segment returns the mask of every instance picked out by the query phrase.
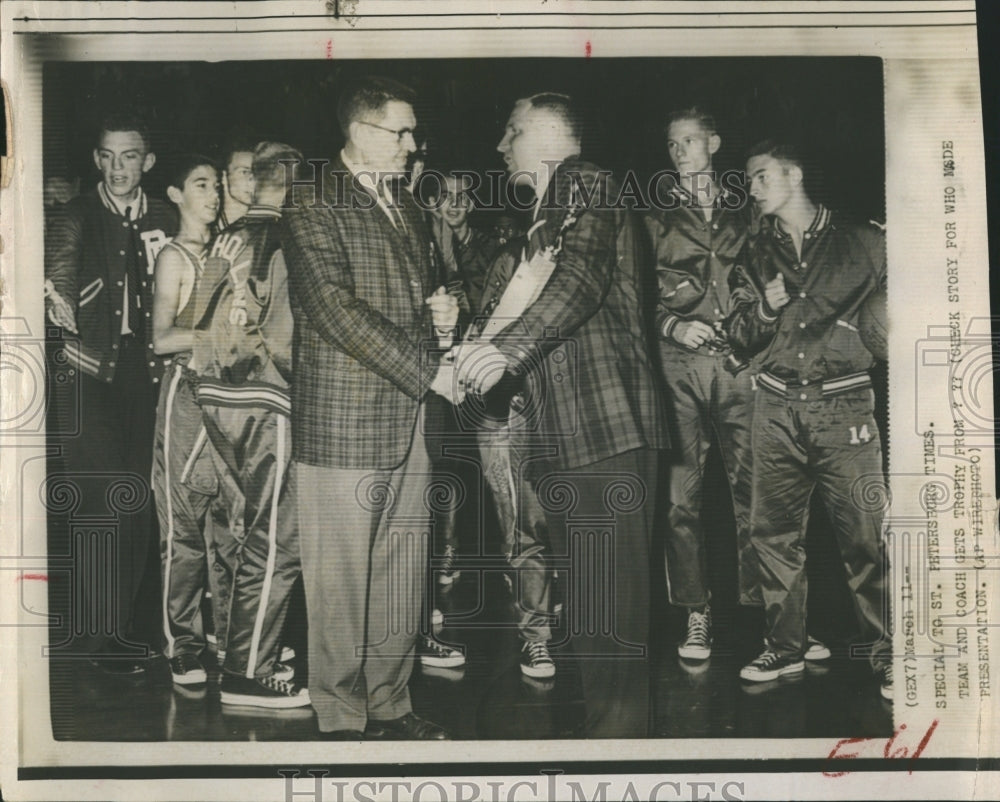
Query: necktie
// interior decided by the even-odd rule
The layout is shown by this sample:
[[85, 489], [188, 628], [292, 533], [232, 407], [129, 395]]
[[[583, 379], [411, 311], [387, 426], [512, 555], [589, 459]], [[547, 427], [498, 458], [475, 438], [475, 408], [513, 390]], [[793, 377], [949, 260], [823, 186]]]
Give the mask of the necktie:
[[392, 220], [397, 230], [404, 234], [408, 233], [406, 224], [402, 214], [402, 210], [393, 193], [401, 189], [398, 183], [394, 185], [388, 179], [382, 183], [383, 189], [383, 195], [387, 209], [389, 210]]

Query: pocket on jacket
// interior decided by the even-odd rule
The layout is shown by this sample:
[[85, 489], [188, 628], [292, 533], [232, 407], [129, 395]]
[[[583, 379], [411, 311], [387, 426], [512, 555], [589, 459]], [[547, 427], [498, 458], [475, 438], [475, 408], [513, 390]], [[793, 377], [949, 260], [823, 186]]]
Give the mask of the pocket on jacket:
[[78, 303], [78, 308], [86, 305], [95, 299], [104, 285], [103, 279], [99, 277], [85, 287], [80, 291]]

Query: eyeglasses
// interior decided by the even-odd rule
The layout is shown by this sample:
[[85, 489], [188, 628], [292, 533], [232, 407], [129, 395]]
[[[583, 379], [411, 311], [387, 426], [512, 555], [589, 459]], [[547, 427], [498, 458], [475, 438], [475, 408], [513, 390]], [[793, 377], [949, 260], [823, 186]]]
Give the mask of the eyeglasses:
[[365, 121], [358, 120], [359, 123], [393, 134], [397, 137], [397, 141], [402, 142], [404, 138], [408, 135], [412, 137], [415, 133], [415, 129], [409, 128], [393, 129]]

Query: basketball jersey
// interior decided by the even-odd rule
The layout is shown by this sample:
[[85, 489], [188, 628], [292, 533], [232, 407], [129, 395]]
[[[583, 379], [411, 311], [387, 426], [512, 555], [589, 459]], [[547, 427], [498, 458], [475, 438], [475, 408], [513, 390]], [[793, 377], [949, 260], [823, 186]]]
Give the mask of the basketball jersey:
[[[280, 244], [277, 222], [280, 215], [276, 210], [252, 208], [249, 213], [213, 239], [205, 263], [205, 273], [200, 286], [204, 293], [204, 312], [194, 326], [197, 330], [208, 334], [196, 346], [203, 386], [209, 391], [211, 385], [260, 389], [261, 400], [276, 400], [273, 390], [286, 397], [291, 377], [292, 318], [288, 299], [287, 272]], [[218, 403], [237, 398], [221, 388]], [[241, 401], [248, 402], [252, 394], [240, 393]], [[284, 410], [288, 403], [282, 400], [279, 405]]]

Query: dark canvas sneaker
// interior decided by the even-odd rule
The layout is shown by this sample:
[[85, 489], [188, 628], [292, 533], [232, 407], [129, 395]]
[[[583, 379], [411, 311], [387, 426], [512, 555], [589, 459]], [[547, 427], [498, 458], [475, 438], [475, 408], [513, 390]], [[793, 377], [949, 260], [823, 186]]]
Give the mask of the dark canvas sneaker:
[[250, 678], [226, 674], [221, 681], [220, 697], [223, 704], [241, 705], [275, 709], [284, 709], [308, 706], [311, 702], [308, 689], [287, 681], [281, 680], [272, 675], [258, 678]]
[[437, 668], [457, 668], [465, 665], [466, 659], [462, 651], [451, 646], [442, 643], [428, 636], [422, 636], [418, 639], [417, 648], [421, 664], [425, 666]]
[[831, 655], [830, 649], [824, 643], [809, 635], [807, 645], [807, 649], [804, 655], [804, 659], [811, 662], [822, 661], [830, 659]]
[[770, 649], [766, 649], [759, 657], [741, 669], [740, 677], [745, 680], [753, 682], [767, 682], [787, 675], [798, 674], [804, 671], [805, 661], [800, 657], [780, 657]]
[[277, 679], [284, 681], [291, 681], [295, 675], [295, 669], [292, 665], [282, 662], [275, 662], [272, 668], [272, 675]]
[[683, 659], [700, 661], [710, 658], [712, 640], [710, 635], [711, 619], [710, 608], [706, 605], [704, 612], [700, 612], [693, 610], [689, 611], [687, 626], [687, 635], [684, 642], [678, 645], [678, 655]]
[[877, 675], [880, 685], [880, 693], [883, 698], [892, 702], [894, 689], [893, 680], [893, 668], [891, 663], [888, 663], [877, 670]]
[[545, 641], [525, 641], [522, 647], [520, 659], [520, 666], [522, 673], [526, 676], [534, 678], [548, 678], [555, 675], [555, 665], [550, 655]]
[[192, 685], [203, 684], [207, 682], [207, 673], [195, 654], [183, 653], [169, 660], [173, 683], [180, 685]]

